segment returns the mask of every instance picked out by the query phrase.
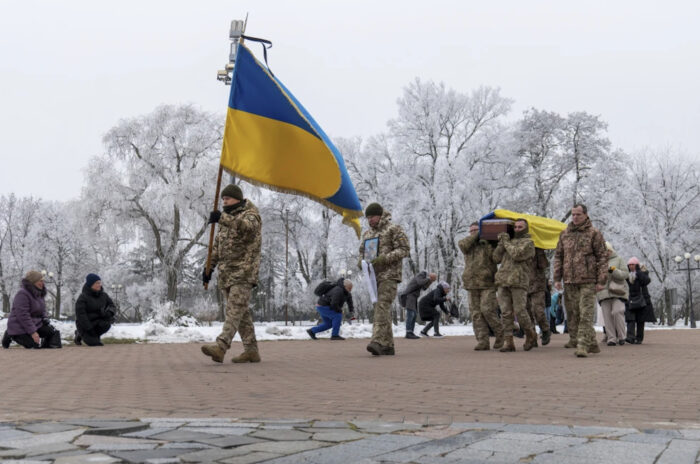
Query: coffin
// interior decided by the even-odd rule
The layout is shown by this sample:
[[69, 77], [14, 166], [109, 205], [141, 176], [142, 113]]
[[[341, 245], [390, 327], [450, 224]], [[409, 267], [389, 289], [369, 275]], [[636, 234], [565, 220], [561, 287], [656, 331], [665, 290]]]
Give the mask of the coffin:
[[480, 238], [486, 240], [497, 240], [500, 233], [505, 232], [509, 234], [512, 239], [514, 232], [514, 221], [509, 219], [487, 219], [480, 222]]

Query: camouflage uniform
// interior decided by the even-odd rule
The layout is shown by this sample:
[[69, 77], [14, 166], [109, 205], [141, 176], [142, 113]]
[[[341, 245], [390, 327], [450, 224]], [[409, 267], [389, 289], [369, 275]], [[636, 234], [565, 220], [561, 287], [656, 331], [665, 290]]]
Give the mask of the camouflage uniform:
[[589, 351], [598, 349], [593, 326], [596, 297], [596, 283], [604, 286], [607, 282], [608, 255], [602, 233], [592, 226], [590, 218], [586, 218], [585, 222], [578, 226], [570, 223], [565, 230], [561, 232], [555, 253], [553, 282], [564, 281], [564, 299], [570, 339], [566, 347], [577, 347], [577, 351]]
[[527, 296], [529, 285], [529, 272], [530, 262], [535, 254], [535, 248], [529, 234], [525, 233], [512, 239], [508, 238], [506, 234], [502, 234], [497, 247], [493, 253], [494, 262], [502, 264], [495, 276], [495, 282], [498, 287], [498, 301], [501, 307], [504, 333], [506, 337], [512, 337], [514, 325], [514, 315], [516, 315], [521, 326], [526, 333], [532, 329], [532, 325], [526, 310]]
[[536, 323], [540, 328], [543, 337], [549, 330], [549, 324], [545, 315], [545, 295], [547, 275], [547, 271], [549, 267], [549, 263], [544, 251], [540, 248], [536, 248], [534, 257], [531, 261], [530, 269], [529, 286], [527, 300], [527, 311], [533, 323]]
[[373, 331], [372, 341], [384, 347], [393, 349], [394, 345], [392, 328], [391, 305], [396, 297], [398, 283], [402, 280], [402, 260], [409, 255], [410, 249], [408, 239], [401, 226], [391, 223], [391, 214], [384, 211], [376, 228], [370, 228], [363, 233], [359, 250], [361, 260], [364, 256], [365, 240], [379, 237], [378, 257], [383, 263], [374, 265], [377, 284], [377, 302], [374, 306]]
[[261, 220], [258, 210], [250, 200], [245, 200], [245, 204], [229, 213], [223, 212], [219, 221], [219, 229], [214, 242], [212, 258], [212, 267], [219, 265], [218, 284], [226, 299], [226, 318], [221, 333], [217, 338], [217, 344], [225, 351], [230, 348], [233, 337], [239, 331], [246, 352], [258, 350], [251, 313], [248, 306], [252, 288], [257, 284], [260, 260], [261, 240]]
[[478, 345], [489, 347], [489, 325], [492, 329], [496, 337], [496, 348], [502, 347], [503, 333], [503, 325], [497, 313], [497, 303], [494, 277], [497, 271], [497, 266], [493, 259], [494, 249], [488, 241], [478, 239], [478, 234], [466, 236], [457, 244], [464, 255], [464, 271], [462, 277], [464, 287], [469, 293], [469, 310], [472, 316], [473, 326]]

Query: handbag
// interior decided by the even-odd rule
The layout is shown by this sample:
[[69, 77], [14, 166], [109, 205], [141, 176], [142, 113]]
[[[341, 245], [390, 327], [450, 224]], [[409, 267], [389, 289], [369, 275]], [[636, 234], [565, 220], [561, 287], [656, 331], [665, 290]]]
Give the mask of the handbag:
[[611, 279], [608, 288], [608, 290], [611, 295], [622, 296], [627, 292], [627, 284], [624, 280], [620, 282], [613, 279]]
[[632, 310], [636, 310], [644, 308], [646, 306], [646, 302], [644, 296], [640, 293], [630, 298], [629, 303], [629, 309]]

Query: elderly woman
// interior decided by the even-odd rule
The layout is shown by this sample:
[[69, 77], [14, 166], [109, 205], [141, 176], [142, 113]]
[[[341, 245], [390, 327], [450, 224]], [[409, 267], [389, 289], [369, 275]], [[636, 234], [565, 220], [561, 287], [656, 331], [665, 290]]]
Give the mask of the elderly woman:
[[650, 298], [645, 297], [648, 293], [647, 287], [651, 281], [647, 269], [640, 266], [639, 258], [633, 257], [628, 260], [629, 275], [627, 280], [629, 287], [629, 297], [626, 306], [627, 336], [627, 342], [631, 344], [642, 344], [644, 337], [644, 331], [646, 319], [649, 312], [653, 315]]
[[598, 292], [596, 296], [602, 310], [605, 330], [605, 335], [603, 342], [609, 346], [624, 345], [626, 338], [625, 311], [625, 305], [629, 296], [629, 291], [627, 280], [629, 276], [629, 272], [622, 258], [618, 256], [610, 243], [606, 241], [606, 247], [608, 251], [608, 278], [604, 289]]
[[450, 290], [450, 285], [443, 281], [439, 283], [435, 289], [424, 296], [419, 301], [419, 312], [420, 316], [423, 321], [429, 321], [420, 334], [428, 338], [428, 329], [433, 328], [435, 337], [442, 337], [439, 331], [440, 312], [436, 308], [438, 305], [444, 313], [449, 316], [449, 313], [444, 304], [448, 299], [447, 295]]
[[50, 325], [46, 309], [45, 299], [46, 291], [42, 273], [30, 270], [22, 280], [20, 289], [14, 298], [7, 326], [7, 330], [3, 336], [2, 343], [3, 348], [8, 348], [13, 340], [28, 349], [35, 348], [61, 348], [60, 332]]

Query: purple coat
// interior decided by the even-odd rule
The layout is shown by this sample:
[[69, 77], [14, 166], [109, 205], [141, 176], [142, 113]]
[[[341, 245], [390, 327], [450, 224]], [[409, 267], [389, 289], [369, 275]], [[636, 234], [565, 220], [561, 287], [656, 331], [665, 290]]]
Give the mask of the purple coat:
[[47, 318], [46, 307], [44, 298], [46, 294], [46, 289], [40, 289], [23, 278], [21, 287], [14, 299], [8, 320], [7, 327], [8, 334], [12, 336], [26, 334], [31, 334], [37, 331], [42, 325], [42, 319]]

